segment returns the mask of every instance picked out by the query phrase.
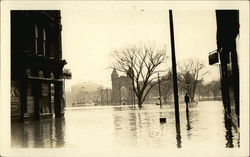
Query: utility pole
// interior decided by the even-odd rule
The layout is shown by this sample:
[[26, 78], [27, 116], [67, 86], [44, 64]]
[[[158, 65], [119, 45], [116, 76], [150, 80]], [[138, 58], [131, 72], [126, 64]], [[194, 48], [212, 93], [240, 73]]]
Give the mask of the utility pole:
[[119, 80], [119, 102], [121, 106], [121, 85]]
[[108, 88], [106, 89], [107, 95], [107, 106], [108, 104]]
[[169, 14], [170, 28], [171, 42], [172, 58], [172, 64], [173, 80], [173, 86], [174, 94], [175, 110], [175, 115], [176, 125], [179, 125], [180, 124], [179, 115], [179, 110], [178, 93], [178, 87], [177, 80], [176, 63], [175, 50], [174, 35], [173, 18], [172, 14], [172, 10], [169, 10]]
[[159, 74], [158, 72], [158, 79], [159, 93], [159, 97], [160, 103], [160, 107], [162, 107], [161, 93], [160, 81]]

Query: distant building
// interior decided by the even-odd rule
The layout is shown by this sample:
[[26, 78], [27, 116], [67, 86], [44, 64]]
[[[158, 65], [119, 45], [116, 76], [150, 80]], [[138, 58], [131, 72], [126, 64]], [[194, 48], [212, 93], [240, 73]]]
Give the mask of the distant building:
[[119, 75], [115, 68], [114, 68], [111, 75], [112, 87], [111, 103], [114, 105], [129, 104], [133, 104], [135, 101], [135, 96], [133, 90], [132, 81], [130, 77], [128, 76], [119, 76]]
[[[113, 105], [132, 105], [136, 104], [138, 100], [133, 89], [133, 84], [132, 80], [128, 75], [126, 76], [119, 76], [119, 75], [116, 69], [114, 68], [111, 75], [112, 86], [111, 103]], [[144, 103], [153, 104], [151, 103], [155, 104], [157, 102], [158, 102], [159, 95], [158, 86], [155, 86], [156, 87], [152, 88], [145, 99]], [[147, 90], [149, 87], [146, 88], [146, 89]], [[157, 87], [157, 90], [156, 88]]]
[[65, 106], [63, 98], [63, 75], [70, 79], [71, 75], [70, 71], [63, 72], [63, 67], [67, 62], [62, 59], [61, 30], [62, 30], [61, 19], [61, 15], [59, 10], [43, 10], [41, 11], [11, 11], [11, 118], [23, 120], [26, 119], [33, 119], [38, 120], [45, 117], [51, 117], [55, 114], [55, 117], [62, 117], [64, 113], [64, 106]]
[[[104, 92], [101, 92], [104, 90], [102, 85], [97, 83], [91, 82], [80, 82], [72, 86], [71, 87], [71, 91], [67, 93], [67, 101], [68, 101], [67, 105], [70, 106], [80, 106], [93, 105], [93, 104], [97, 105], [101, 105], [104, 103], [100, 100], [104, 100], [101, 98], [106, 98], [107, 94], [104, 95]], [[107, 102], [106, 100], [105, 103]], [[110, 95], [109, 93], [108, 95]], [[106, 91], [105, 92], [106, 94]]]

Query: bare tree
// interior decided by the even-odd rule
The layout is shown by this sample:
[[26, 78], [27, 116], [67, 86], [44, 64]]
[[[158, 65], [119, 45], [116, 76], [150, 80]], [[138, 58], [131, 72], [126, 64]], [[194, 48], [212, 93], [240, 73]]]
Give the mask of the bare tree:
[[179, 74], [178, 75], [178, 79], [180, 83], [180, 88], [181, 88], [189, 94], [191, 99], [191, 102], [194, 102], [194, 99], [197, 85], [202, 82], [202, 78], [207, 72], [208, 71], [204, 71], [205, 66], [200, 60], [190, 59], [181, 65], [178, 65]]
[[117, 70], [126, 74], [131, 78], [132, 82], [133, 90], [138, 100], [138, 107], [141, 108], [143, 103], [145, 100], [149, 92], [156, 83], [158, 82], [153, 80], [157, 78], [156, 74], [159, 72], [163, 72], [159, 70], [158, 69], [162, 63], [166, 60], [166, 49], [164, 48], [160, 48], [158, 49], [150, 45], [135, 45], [118, 51], [114, 51], [112, 54], [115, 60], [114, 66]]
[[209, 97], [210, 95], [210, 91], [207, 83], [206, 85], [203, 80], [202, 82], [200, 82], [197, 86], [197, 92], [199, 95], [199, 97]]
[[208, 89], [213, 93], [214, 99], [215, 100], [216, 100], [216, 96], [220, 93], [220, 87], [221, 89], [220, 85], [221, 87], [220, 82], [220, 80], [214, 80], [210, 82], [206, 85], [208, 85]]
[[162, 85], [163, 83], [162, 89], [162, 93], [163, 99], [165, 104], [167, 104], [168, 101], [171, 95], [172, 93], [173, 95], [173, 86], [172, 82], [173, 84], [172, 78], [172, 76], [173, 78], [172, 73], [170, 69], [167, 74], [162, 78]]

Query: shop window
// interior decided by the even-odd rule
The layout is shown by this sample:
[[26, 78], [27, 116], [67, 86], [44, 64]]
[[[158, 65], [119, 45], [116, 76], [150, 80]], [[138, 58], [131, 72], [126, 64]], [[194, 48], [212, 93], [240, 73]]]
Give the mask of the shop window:
[[31, 82], [27, 82], [27, 90], [26, 88], [27, 96], [27, 113], [29, 114], [33, 114], [34, 112], [34, 97], [32, 93], [33, 87], [32, 88], [32, 83]]
[[42, 95], [41, 100], [41, 113], [48, 113], [50, 112], [50, 108], [49, 97], [50, 96], [49, 91], [50, 87], [49, 89], [49, 84], [47, 83], [42, 83], [41, 86], [41, 91]]
[[54, 102], [55, 104], [54, 96], [55, 92], [54, 83], [51, 83], [50, 86], [50, 93], [51, 93], [50, 97], [51, 109], [51, 113], [54, 113]]
[[11, 115], [14, 116], [19, 116], [21, 112], [21, 98], [20, 83], [19, 81], [11, 81]]

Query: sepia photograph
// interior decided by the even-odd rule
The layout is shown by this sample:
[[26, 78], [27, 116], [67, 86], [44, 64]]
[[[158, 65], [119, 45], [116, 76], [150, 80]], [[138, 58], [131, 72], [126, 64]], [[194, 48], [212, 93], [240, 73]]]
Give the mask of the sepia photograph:
[[197, 1], [181, 1], [177, 2], [169, 1], [83, 1], [1, 1], [1, 131], [0, 156], [98, 156], [116, 157], [123, 156], [195, 156], [249, 156], [249, 1], [209, 1], [205, 2]]

